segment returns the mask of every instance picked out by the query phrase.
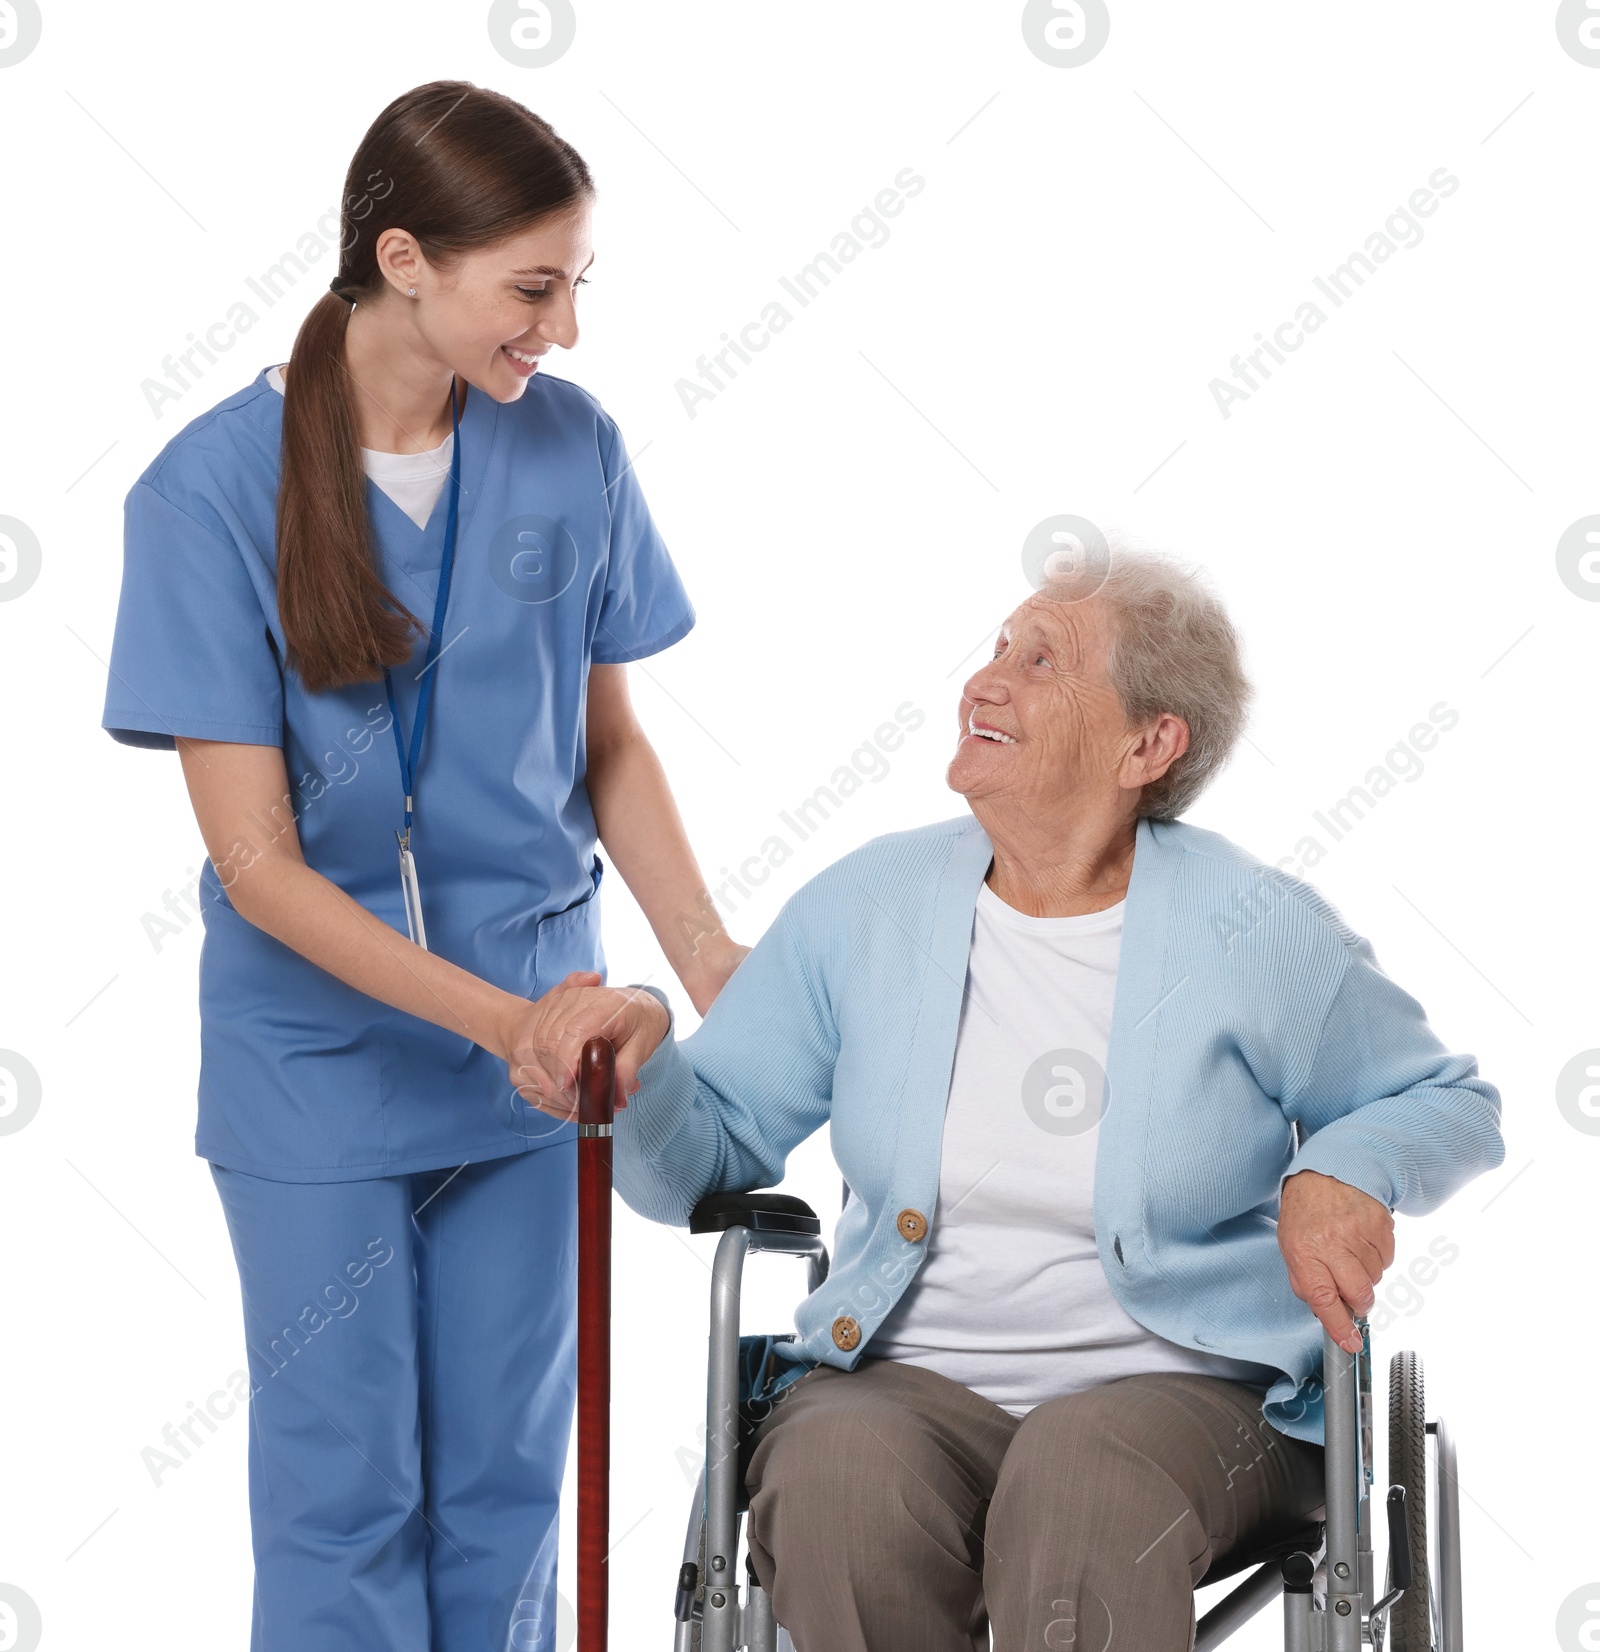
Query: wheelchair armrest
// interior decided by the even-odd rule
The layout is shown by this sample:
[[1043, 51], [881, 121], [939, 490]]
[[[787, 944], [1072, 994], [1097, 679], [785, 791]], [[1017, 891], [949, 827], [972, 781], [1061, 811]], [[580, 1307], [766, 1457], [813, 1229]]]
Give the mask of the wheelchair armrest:
[[741, 1226], [752, 1231], [820, 1236], [821, 1224], [814, 1211], [801, 1199], [764, 1190], [742, 1193], [722, 1193], [709, 1195], [698, 1202], [691, 1213], [689, 1231], [694, 1234], [726, 1231]]

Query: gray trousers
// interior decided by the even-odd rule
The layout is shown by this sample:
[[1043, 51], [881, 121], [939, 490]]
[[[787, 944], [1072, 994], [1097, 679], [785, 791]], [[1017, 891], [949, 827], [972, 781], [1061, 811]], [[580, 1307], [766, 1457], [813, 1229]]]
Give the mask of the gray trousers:
[[1020, 1419], [948, 1378], [908, 1363], [865, 1358], [852, 1373], [822, 1365], [791, 1385], [756, 1431], [746, 1482], [751, 1494], [749, 1544], [756, 1573], [799, 1652], [987, 1652], [992, 1621], [995, 1651], [1189, 1652], [1194, 1638], [1194, 1589], [1209, 1571], [1223, 1572], [1309, 1522], [1323, 1503], [1323, 1448], [1282, 1435], [1261, 1418], [1259, 1392], [1222, 1378], [1174, 1373], [1136, 1375], [1042, 1404]]

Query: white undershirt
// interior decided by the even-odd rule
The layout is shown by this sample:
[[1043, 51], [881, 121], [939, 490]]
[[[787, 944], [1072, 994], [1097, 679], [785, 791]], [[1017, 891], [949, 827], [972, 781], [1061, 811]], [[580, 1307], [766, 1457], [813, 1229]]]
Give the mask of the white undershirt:
[[985, 883], [979, 890], [942, 1140], [938, 1201], [923, 1265], [872, 1339], [866, 1353], [934, 1369], [1020, 1417], [1041, 1402], [1145, 1371], [1191, 1371], [1267, 1386], [1277, 1374], [1268, 1368], [1182, 1347], [1143, 1328], [1115, 1300], [1098, 1257], [1093, 1218], [1094, 1167], [1124, 904], [1084, 916], [1036, 918], [1009, 907]]
[[[452, 434], [437, 449], [410, 454], [398, 454], [362, 448], [364, 471], [384, 493], [421, 528], [425, 528], [450, 471], [453, 440]], [[267, 372], [267, 383], [282, 395], [284, 383], [279, 366], [274, 366]]]

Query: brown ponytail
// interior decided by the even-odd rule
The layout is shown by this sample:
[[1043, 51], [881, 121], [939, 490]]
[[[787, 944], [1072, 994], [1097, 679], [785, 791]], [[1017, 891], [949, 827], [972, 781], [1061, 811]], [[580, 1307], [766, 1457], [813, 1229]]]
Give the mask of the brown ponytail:
[[365, 477], [344, 352], [344, 333], [353, 302], [378, 296], [383, 284], [374, 253], [378, 236], [390, 226], [408, 230], [430, 262], [447, 268], [452, 256], [494, 243], [595, 193], [585, 162], [546, 122], [513, 99], [464, 81], [437, 81], [412, 89], [386, 107], [363, 137], [347, 172], [341, 210], [341, 254], [336, 286], [315, 303], [296, 335], [285, 380], [276, 534], [278, 606], [291, 665], [312, 694], [380, 677], [384, 666], [405, 663], [423, 626], [384, 586], [376, 564], [366, 504]]

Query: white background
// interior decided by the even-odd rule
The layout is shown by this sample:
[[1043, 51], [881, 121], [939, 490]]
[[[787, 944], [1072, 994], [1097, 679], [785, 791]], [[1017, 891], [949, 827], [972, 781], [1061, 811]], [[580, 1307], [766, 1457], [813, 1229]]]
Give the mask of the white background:
[[[1600, 73], [1561, 49], [1552, 3], [1327, 7], [1113, 0], [1110, 43], [1083, 67], [1048, 66], [1026, 48], [1017, 5], [582, 5], [574, 46], [549, 68], [516, 67], [491, 44], [484, 6], [46, 4], [38, 49], [0, 72], [2, 514], [24, 521], [42, 547], [37, 581], [0, 607], [5, 905], [0, 1040], [41, 1074], [38, 1116], [0, 1139], [0, 1579], [38, 1602], [47, 1648], [246, 1647], [251, 1586], [242, 1413], [155, 1486], [139, 1453], [244, 1363], [236, 1275], [213, 1185], [193, 1150], [199, 921], [154, 949], [141, 923], [204, 855], [175, 757], [118, 747], [99, 728], [119, 579], [123, 495], [174, 431], [281, 359], [333, 266], [320, 264], [159, 420], [140, 387], [336, 203], [352, 149], [379, 108], [411, 84], [455, 76], [515, 94], [580, 149], [601, 188], [580, 346], [549, 365], [592, 390], [616, 418], [700, 617], [686, 641], [632, 669], [634, 693], [713, 885], [909, 700], [925, 724], [729, 921], [752, 942], [797, 885], [870, 836], [965, 811], [944, 783], [960, 686], [1025, 585], [1019, 549], [1043, 517], [1075, 512], [1206, 565], [1243, 631], [1259, 701], [1246, 745], [1188, 817], [1276, 861], [1442, 700], [1460, 722], [1309, 874], [1504, 1096], [1505, 1163], [1427, 1217], [1400, 1219], [1394, 1278], [1440, 1234], [1460, 1250], [1376, 1341], [1379, 1381], [1395, 1348], [1423, 1352], [1431, 1399], [1460, 1435], [1469, 1636], [1554, 1647], [1558, 1606], [1594, 1578], [1595, 1189], [1600, 1143], [1557, 1110], [1556, 1075], [1600, 1038], [1594, 974], [1595, 656], [1600, 610], [1557, 577], [1557, 539], [1599, 506], [1594, 192]], [[614, 1644], [663, 1648], [702, 1407], [708, 1241], [650, 1225], [618, 1206], [614, 1515]], [[1223, 418], [1209, 388], [1442, 166], [1460, 187], [1275, 376]], [[927, 186], [752, 365], [689, 418], [675, 388], [908, 166]], [[606, 943], [613, 980], [669, 977], [621, 878], [607, 880]], [[784, 1329], [802, 1278], [791, 1262], [753, 1263], [748, 1328]], [[785, 1185], [834, 1217], [839, 1182], [821, 1138], [794, 1155]], [[1235, 1644], [1281, 1645], [1270, 1613]]]

